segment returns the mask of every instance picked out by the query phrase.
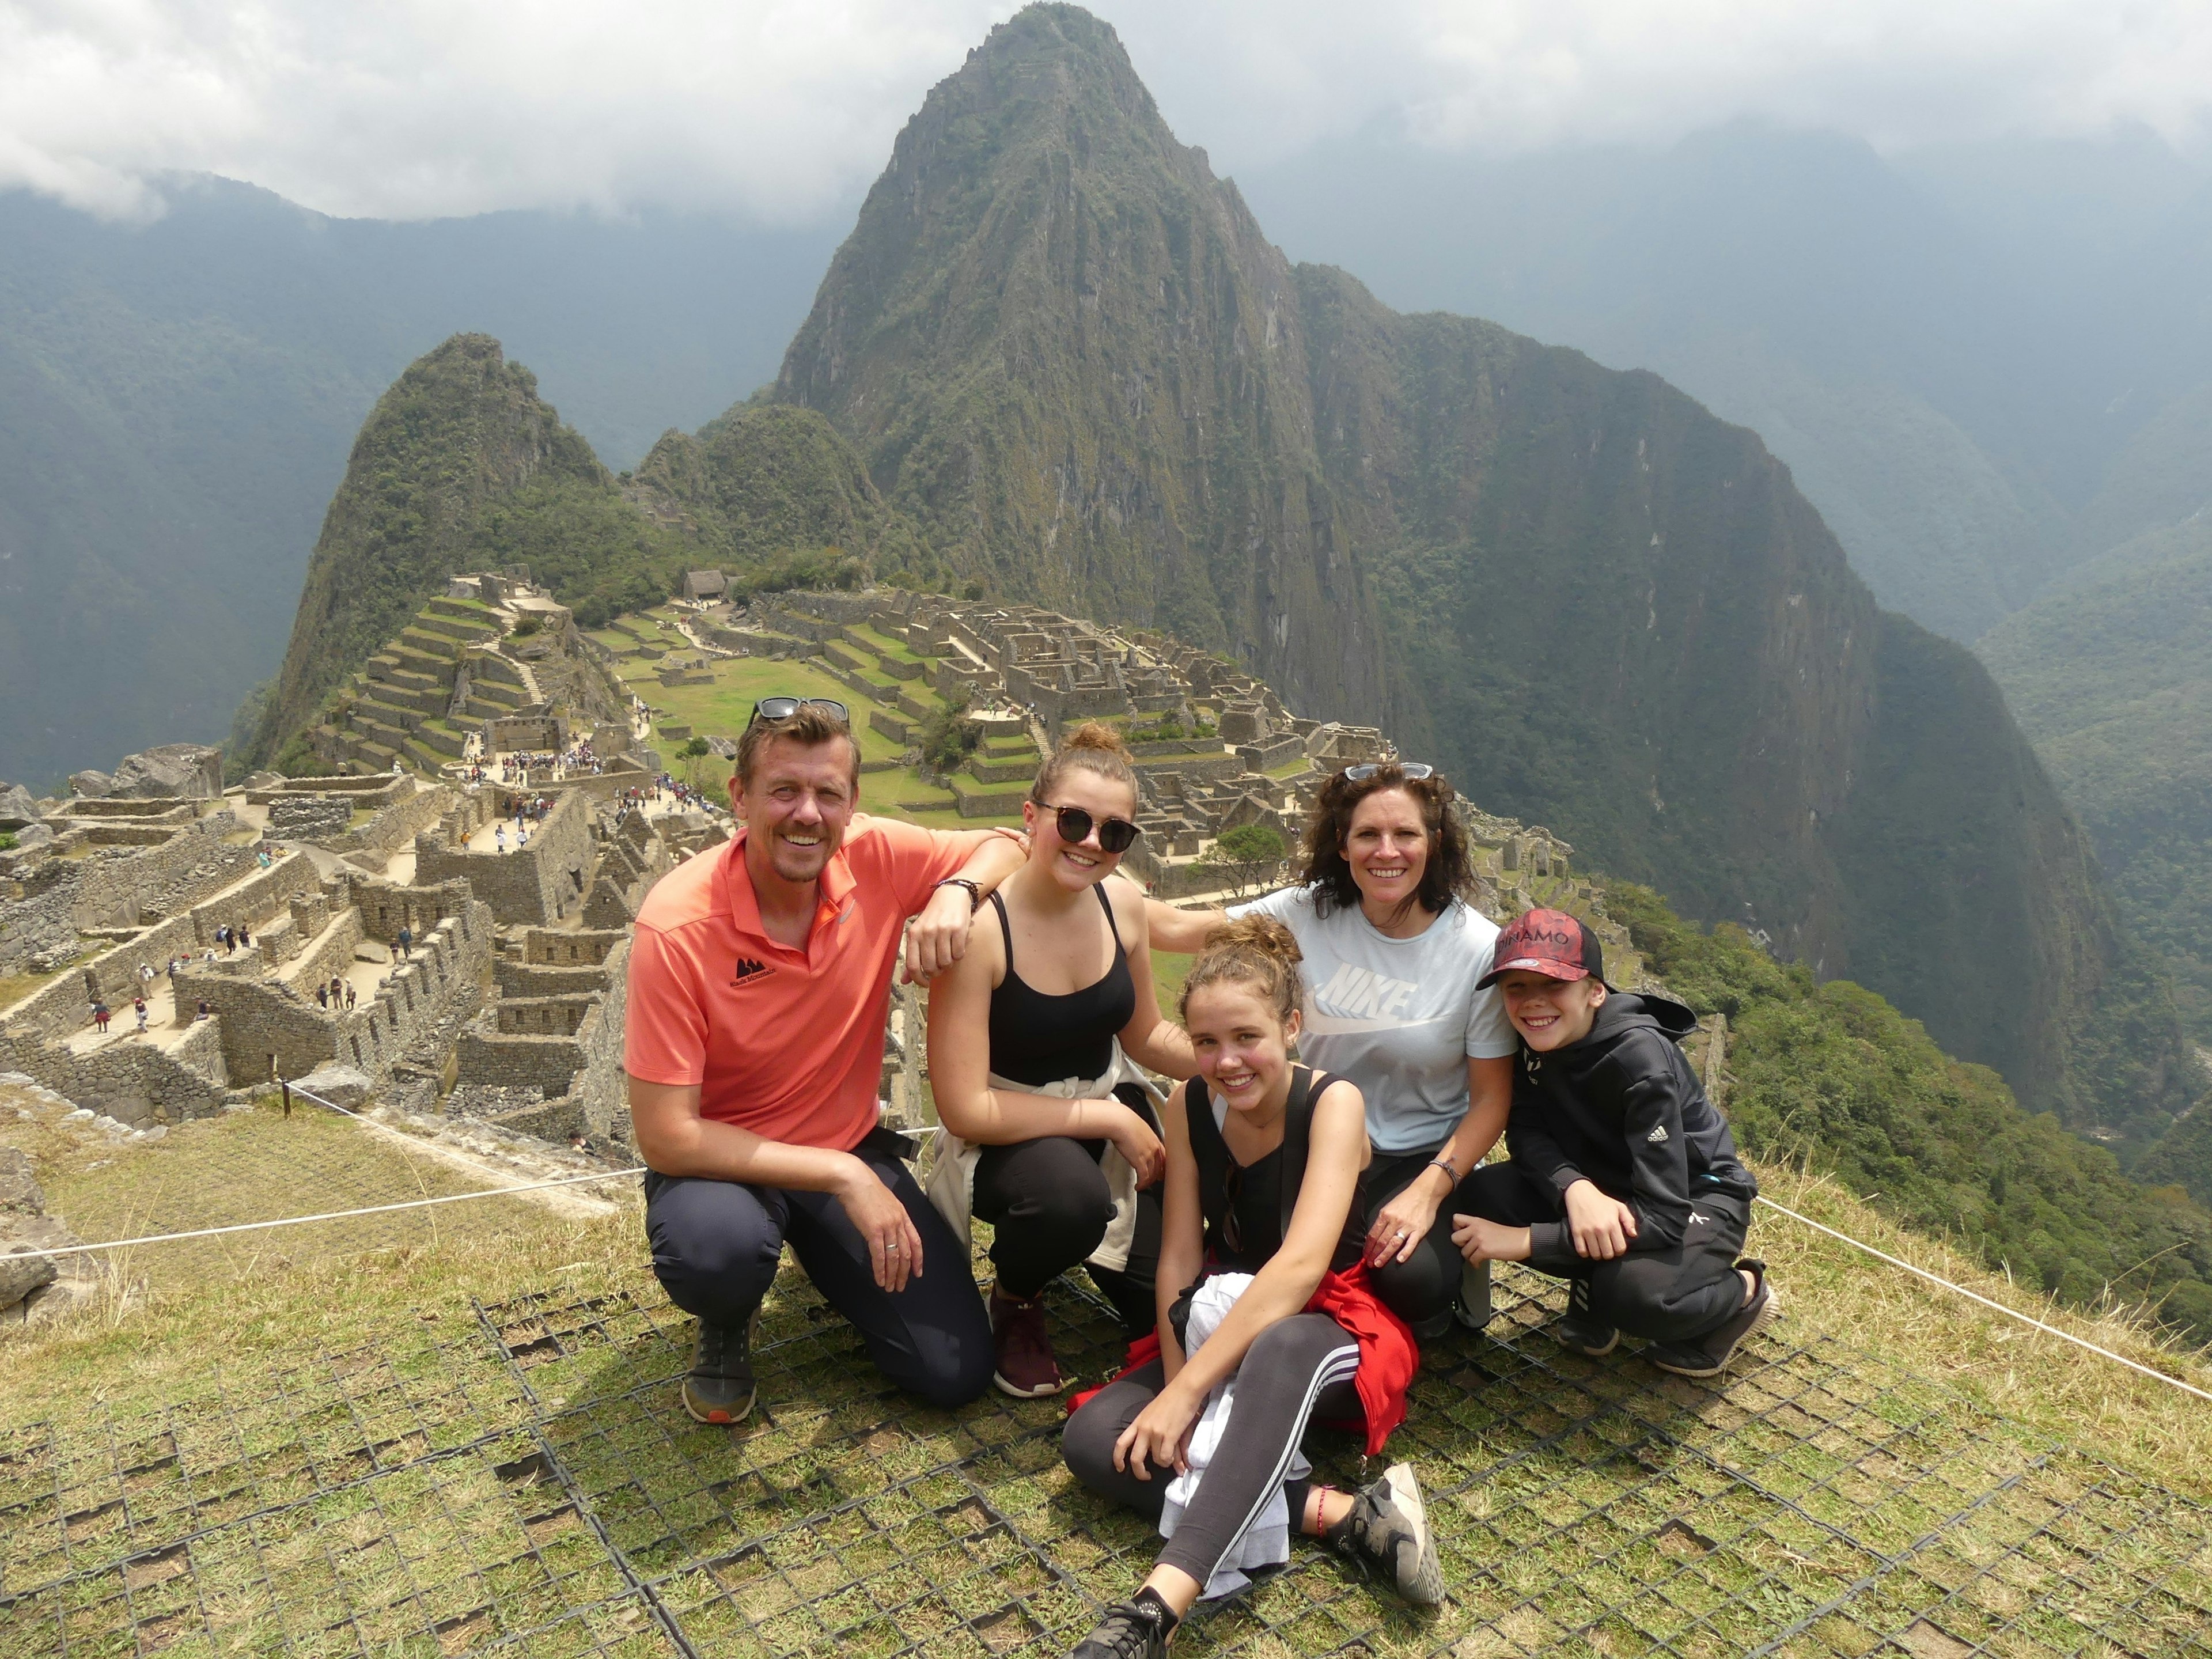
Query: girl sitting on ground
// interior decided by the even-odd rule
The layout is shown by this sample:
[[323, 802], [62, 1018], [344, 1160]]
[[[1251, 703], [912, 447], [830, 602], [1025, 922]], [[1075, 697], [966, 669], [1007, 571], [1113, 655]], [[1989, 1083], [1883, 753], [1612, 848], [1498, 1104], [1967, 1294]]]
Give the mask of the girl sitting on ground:
[[1160, 1013], [1152, 982], [1144, 895], [1131, 883], [1107, 881], [1135, 838], [1136, 780], [1128, 750], [1109, 726], [1080, 726], [1041, 767], [1023, 812], [1031, 846], [1028, 862], [989, 897], [995, 924], [979, 922], [963, 959], [933, 981], [928, 1006], [932, 1084], [942, 1127], [928, 1195], [962, 1237], [971, 1213], [995, 1226], [990, 1305], [996, 1387], [1017, 1398], [1056, 1394], [1066, 1385], [1046, 1329], [1041, 1292], [1058, 1275], [1084, 1263], [1135, 1334], [1152, 1327], [1159, 1210], [1153, 1191], [1165, 1160], [1148, 1091], [1131, 1060], [1177, 1079], [1193, 1070], [1188, 1039]]
[[1291, 1061], [1301, 1021], [1297, 945], [1279, 921], [1253, 916], [1218, 929], [1188, 974], [1181, 1006], [1199, 1073], [1173, 1093], [1164, 1113], [1168, 1154], [1155, 1336], [1131, 1351], [1134, 1367], [1081, 1403], [1064, 1430], [1063, 1456], [1079, 1480], [1094, 1491], [1159, 1519], [1169, 1544], [1143, 1585], [1075, 1650], [1076, 1659], [1157, 1659], [1194, 1602], [1242, 1589], [1249, 1571], [1287, 1559], [1290, 1532], [1304, 1534], [1381, 1573], [1416, 1606], [1442, 1600], [1440, 1565], [1413, 1469], [1401, 1463], [1354, 1494], [1314, 1484], [1301, 1447], [1310, 1415], [1362, 1424], [1370, 1455], [1401, 1419], [1416, 1357], [1409, 1332], [1368, 1288], [1356, 1192], [1368, 1155], [1363, 1097], [1352, 1085]]

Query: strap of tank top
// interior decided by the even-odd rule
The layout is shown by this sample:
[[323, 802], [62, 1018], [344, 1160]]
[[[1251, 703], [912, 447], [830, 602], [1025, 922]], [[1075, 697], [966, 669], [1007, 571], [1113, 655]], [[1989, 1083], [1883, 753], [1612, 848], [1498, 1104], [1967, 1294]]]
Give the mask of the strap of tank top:
[[1297, 1197], [1302, 1188], [1310, 1150], [1311, 1118], [1316, 1095], [1331, 1081], [1307, 1066], [1298, 1065], [1294, 1071], [1293, 1084], [1285, 1105], [1279, 1221], [1283, 1239], [1287, 1240]]
[[1115, 945], [1117, 957], [1126, 954], [1109, 900], [1103, 889], [1103, 884], [1102, 880], [1092, 887], [1104, 912], [1110, 935]]
[[1004, 969], [1006, 976], [1014, 976], [1011, 930], [1009, 918], [1000, 895], [995, 890], [988, 897], [996, 912], [1004, 940]]

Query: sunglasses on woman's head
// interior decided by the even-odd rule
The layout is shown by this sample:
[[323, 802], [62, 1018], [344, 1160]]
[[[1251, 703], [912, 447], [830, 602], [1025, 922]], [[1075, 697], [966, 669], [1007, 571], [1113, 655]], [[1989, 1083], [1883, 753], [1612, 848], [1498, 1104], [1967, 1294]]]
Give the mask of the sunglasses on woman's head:
[[1395, 765], [1407, 781], [1425, 781], [1434, 775], [1436, 768], [1425, 763], [1369, 763], [1346, 767], [1341, 774], [1346, 780], [1354, 782], [1364, 781], [1375, 776], [1387, 766]]
[[1139, 827], [1127, 821], [1110, 817], [1097, 819], [1086, 810], [1071, 806], [1054, 807], [1040, 800], [1036, 805], [1055, 814], [1056, 831], [1062, 840], [1071, 844], [1080, 844], [1089, 837], [1096, 823], [1099, 846], [1106, 854], [1121, 854], [1133, 846], [1142, 832]]
[[803, 708], [811, 706], [827, 710], [838, 720], [849, 726], [850, 717], [847, 705], [836, 700], [816, 697], [809, 698], [780, 696], [760, 699], [754, 706], [747, 725], [767, 721], [773, 722], [792, 718]]

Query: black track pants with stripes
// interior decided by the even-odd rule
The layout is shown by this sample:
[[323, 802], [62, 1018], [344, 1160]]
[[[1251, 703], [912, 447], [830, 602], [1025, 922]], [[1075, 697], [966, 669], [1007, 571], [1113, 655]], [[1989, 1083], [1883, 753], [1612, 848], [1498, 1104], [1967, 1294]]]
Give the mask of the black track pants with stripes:
[[[1204, 1585], [1285, 1479], [1310, 1417], [1351, 1418], [1360, 1413], [1353, 1381], [1358, 1353], [1353, 1336], [1324, 1314], [1302, 1312], [1272, 1325], [1255, 1340], [1238, 1369], [1236, 1403], [1224, 1433], [1192, 1504], [1158, 1559]], [[1157, 1519], [1172, 1471], [1142, 1480], [1113, 1466], [1115, 1443], [1164, 1386], [1163, 1366], [1157, 1359], [1108, 1385], [1070, 1419], [1063, 1431], [1063, 1454], [1069, 1468], [1089, 1489]], [[1292, 1531], [1297, 1530], [1306, 1486], [1302, 1481], [1291, 1492]]]

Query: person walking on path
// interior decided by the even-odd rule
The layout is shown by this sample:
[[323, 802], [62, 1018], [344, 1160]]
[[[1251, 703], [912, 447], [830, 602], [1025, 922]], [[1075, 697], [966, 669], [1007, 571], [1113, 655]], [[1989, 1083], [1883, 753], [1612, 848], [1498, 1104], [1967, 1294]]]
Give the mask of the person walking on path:
[[136, 1030], [137, 1034], [143, 1035], [148, 1031], [149, 1016], [148, 1006], [143, 994], [134, 997], [134, 1009], [136, 1018]]
[[993, 1360], [988, 1322], [961, 1243], [923, 1195], [902, 1159], [909, 1144], [878, 1124], [878, 1093], [890, 981], [909, 917], [905, 954], [909, 975], [929, 979], [965, 954], [975, 906], [1024, 860], [1019, 838], [1000, 832], [948, 833], [859, 815], [860, 753], [842, 703], [779, 696], [759, 702], [739, 744], [731, 802], [744, 825], [729, 842], [679, 865], [653, 887], [637, 921], [629, 968], [625, 1054], [635, 1135], [646, 1166], [646, 1225], [655, 1273], [676, 1305], [701, 1321], [691, 1367], [680, 1389], [683, 1407], [700, 1422], [733, 1424], [750, 1412], [756, 1393], [751, 1335], [785, 1242], [833, 1309], [859, 1328], [871, 1360], [897, 1387], [937, 1407], [962, 1405], [989, 1387]]
[[1110, 726], [1080, 726], [1040, 768], [1023, 815], [1032, 838], [1029, 860], [988, 900], [997, 925], [979, 927], [969, 952], [931, 987], [928, 1063], [940, 1123], [929, 1195], [957, 1232], [965, 1236], [970, 1214], [993, 1224], [991, 1314], [997, 1388], [1017, 1398], [1055, 1394], [1066, 1385], [1046, 1328], [1042, 1291], [1061, 1273], [1085, 1263], [1134, 1336], [1152, 1328], [1159, 1218], [1157, 1183], [1165, 1160], [1155, 1109], [1139, 1066], [1179, 1080], [1194, 1069], [1188, 1036], [1161, 1015], [1153, 987], [1142, 892], [1131, 883], [1107, 881], [1136, 838], [1137, 781], [1128, 750]]
[[1413, 1469], [1401, 1462], [1353, 1494], [1315, 1483], [1302, 1444], [1311, 1416], [1358, 1427], [1372, 1457], [1401, 1420], [1418, 1357], [1411, 1334], [1368, 1286], [1358, 1175], [1368, 1159], [1363, 1099], [1352, 1085], [1291, 1060], [1301, 1024], [1297, 945], [1281, 922], [1255, 916], [1224, 927], [1193, 965], [1182, 999], [1199, 1073], [1176, 1089], [1164, 1114], [1169, 1158], [1154, 1333], [1122, 1376], [1084, 1399], [1062, 1431], [1064, 1461], [1085, 1486], [1155, 1520], [1168, 1545], [1132, 1600], [1113, 1604], [1074, 1659], [1162, 1659], [1174, 1630], [1197, 1600], [1234, 1594], [1255, 1572], [1288, 1561], [1292, 1535], [1313, 1536], [1421, 1607], [1443, 1600], [1440, 1560]]
[[319, 1006], [327, 1009], [329, 1006], [329, 988], [319, 980], [316, 985], [314, 994]]
[[411, 951], [414, 936], [410, 927], [403, 922], [398, 930], [396, 937], [397, 950], [400, 957], [404, 958]]
[[[1362, 1212], [1376, 1292], [1426, 1341], [1449, 1330], [1456, 1304], [1461, 1322], [1478, 1327], [1488, 1319], [1487, 1267], [1463, 1263], [1448, 1236], [1451, 1201], [1504, 1130], [1516, 1043], [1497, 990], [1483, 987], [1498, 928], [1473, 907], [1474, 868], [1449, 781], [1425, 763], [1390, 762], [1351, 765], [1323, 783], [1304, 830], [1304, 870], [1298, 884], [1226, 912], [1227, 916], [1271, 915], [1291, 929], [1305, 961], [1303, 1056], [1361, 1088], [1375, 1156], [1362, 1181]], [[1224, 913], [1179, 911], [1153, 900], [1146, 907], [1156, 949], [1194, 951]]]
[[356, 989], [351, 982], [348, 981], [344, 987], [343, 994], [346, 1012], [353, 1012], [356, 1004]]
[[97, 1030], [103, 1035], [107, 1034], [112, 1016], [108, 1007], [102, 1000], [94, 1004], [93, 1017]]

